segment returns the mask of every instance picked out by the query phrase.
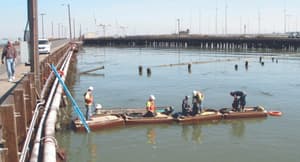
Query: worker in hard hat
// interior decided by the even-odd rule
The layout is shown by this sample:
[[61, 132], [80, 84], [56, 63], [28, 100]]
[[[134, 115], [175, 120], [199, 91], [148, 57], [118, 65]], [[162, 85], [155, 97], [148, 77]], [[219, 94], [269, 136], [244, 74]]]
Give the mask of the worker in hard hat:
[[147, 111], [144, 115], [144, 117], [152, 117], [156, 116], [156, 110], [155, 101], [155, 97], [154, 95], [150, 95], [148, 101], [146, 103], [146, 111]]
[[192, 114], [195, 115], [202, 112], [202, 103], [204, 99], [204, 94], [199, 91], [195, 91], [194, 89], [193, 93], [193, 97], [192, 101], [193, 105], [192, 110]]
[[94, 90], [92, 86], [90, 86], [87, 91], [87, 92], [84, 93], [84, 98], [86, 110], [86, 120], [91, 120], [92, 112], [92, 106], [94, 102], [93, 91]]

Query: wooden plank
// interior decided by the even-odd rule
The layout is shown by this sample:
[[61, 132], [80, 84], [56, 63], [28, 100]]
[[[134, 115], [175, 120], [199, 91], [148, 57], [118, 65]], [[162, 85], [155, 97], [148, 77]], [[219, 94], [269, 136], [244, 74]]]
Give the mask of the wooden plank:
[[27, 127], [29, 127], [31, 119], [32, 119], [32, 110], [31, 101], [30, 92], [31, 94], [30, 89], [30, 84], [28, 79], [27, 79], [23, 81], [24, 94], [25, 100], [25, 106], [26, 114], [27, 124], [26, 122]]
[[17, 136], [16, 121], [14, 115], [14, 106], [12, 105], [4, 105], [0, 107], [0, 120], [2, 120], [3, 126], [3, 137], [6, 141], [4, 145], [5, 148], [8, 148], [8, 155], [7, 160], [10, 162], [15, 162], [19, 161], [18, 153]]
[[13, 92], [14, 93], [14, 97], [15, 109], [16, 113], [20, 115], [16, 118], [17, 126], [17, 131], [18, 137], [22, 138], [17, 140], [20, 142], [26, 135], [26, 126], [27, 120], [26, 115], [24, 94], [24, 90], [20, 89], [18, 89]]

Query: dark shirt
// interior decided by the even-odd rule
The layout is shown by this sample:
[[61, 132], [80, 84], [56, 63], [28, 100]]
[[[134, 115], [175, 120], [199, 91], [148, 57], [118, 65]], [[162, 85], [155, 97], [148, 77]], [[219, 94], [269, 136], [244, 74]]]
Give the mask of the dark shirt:
[[17, 54], [16, 53], [16, 49], [12, 46], [6, 46], [3, 50], [2, 55], [2, 59], [3, 61], [4, 57], [8, 59], [9, 58], [16, 58]]
[[245, 92], [241, 91], [235, 91], [230, 94], [233, 96], [245, 97], [247, 94]]
[[190, 107], [190, 105], [188, 103], [188, 99], [185, 98], [182, 102], [182, 111], [183, 113], [188, 112], [188, 111]]

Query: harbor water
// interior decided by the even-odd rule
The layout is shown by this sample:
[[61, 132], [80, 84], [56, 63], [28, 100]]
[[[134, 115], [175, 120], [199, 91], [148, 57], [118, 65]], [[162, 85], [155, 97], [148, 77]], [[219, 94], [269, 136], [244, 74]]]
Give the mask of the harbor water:
[[[59, 143], [66, 151], [68, 161], [77, 162], [155, 162], [197, 162], [201, 161], [210, 162], [255, 162], [259, 161], [268, 162], [299, 162], [300, 139], [299, 120], [300, 106], [300, 57], [296, 54], [291, 53], [247, 51], [221, 51], [197, 49], [174, 49], [85, 47], [78, 54], [76, 81], [71, 90], [75, 99], [85, 113], [83, 98], [83, 94], [89, 86], [94, 86], [95, 104], [100, 103], [104, 108], [143, 108], [150, 94], [156, 95], [156, 106], [173, 106], [177, 112], [181, 110], [181, 102], [185, 95], [191, 96], [193, 90], [200, 90], [206, 95], [203, 104], [204, 108], [213, 108], [218, 109], [231, 106], [233, 99], [229, 94], [232, 90], [244, 90], [247, 94], [246, 101], [248, 106], [262, 106], [269, 110], [277, 110], [284, 113], [281, 117], [270, 116], [266, 118], [254, 119], [228, 120], [205, 122], [198, 124], [174, 124], [127, 126], [91, 132], [92, 133], [76, 132], [69, 129], [57, 132], [56, 136]], [[93, 69], [104, 65], [105, 69], [86, 74], [80, 74], [81, 71]], [[139, 74], [138, 67], [143, 65], [143, 73]], [[146, 68], [151, 68], [151, 75], [147, 75]], [[188, 71], [188, 63], [192, 63], [191, 71]], [[245, 66], [246, 60], [250, 63], [246, 70]], [[258, 60], [261, 55], [264, 66]], [[238, 64], [237, 70], [233, 67]]]

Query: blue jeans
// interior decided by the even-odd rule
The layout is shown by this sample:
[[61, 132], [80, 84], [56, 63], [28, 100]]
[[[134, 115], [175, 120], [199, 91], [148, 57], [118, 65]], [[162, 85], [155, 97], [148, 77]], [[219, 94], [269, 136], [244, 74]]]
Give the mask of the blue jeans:
[[92, 110], [92, 105], [85, 105], [86, 109], [86, 120], [90, 120], [90, 119], [92, 115], [92, 111], [91, 108]]
[[7, 71], [8, 79], [10, 79], [14, 76], [15, 72], [15, 62], [13, 58], [6, 58], [6, 67]]

